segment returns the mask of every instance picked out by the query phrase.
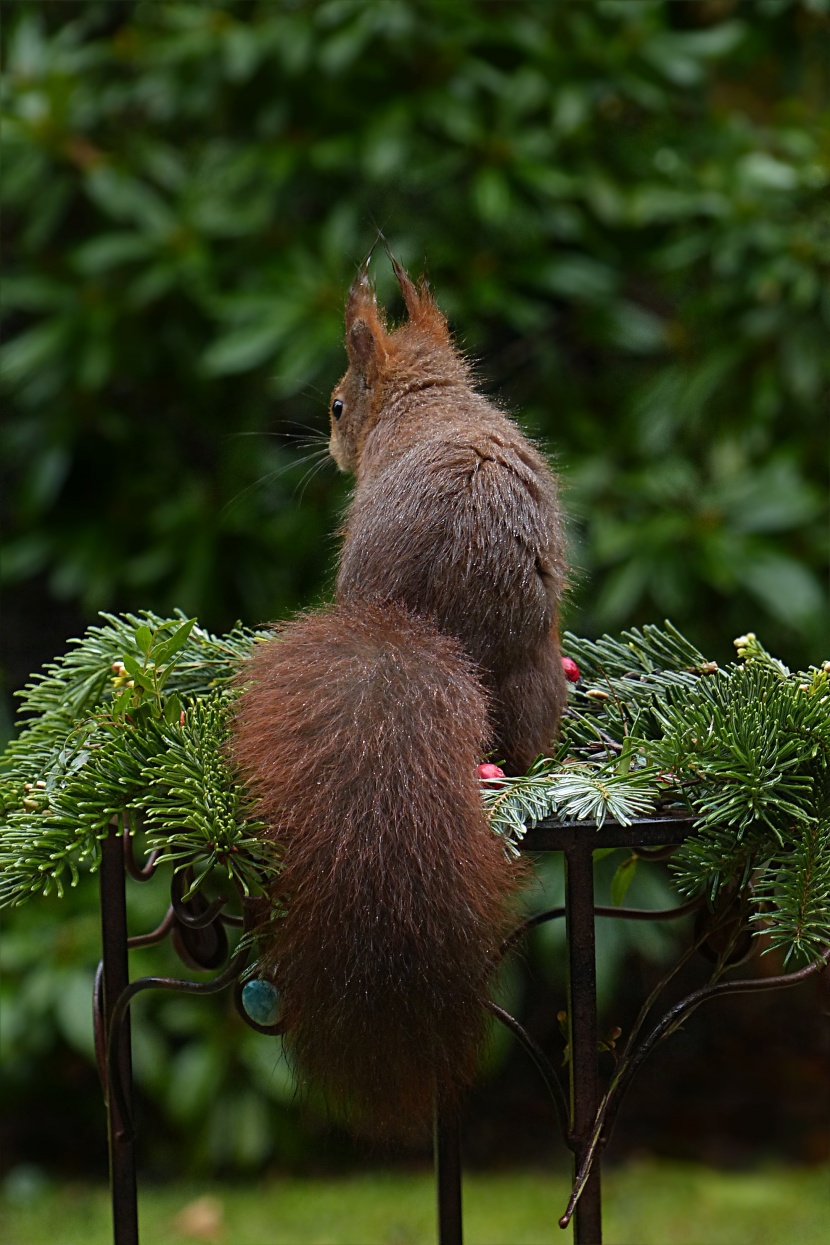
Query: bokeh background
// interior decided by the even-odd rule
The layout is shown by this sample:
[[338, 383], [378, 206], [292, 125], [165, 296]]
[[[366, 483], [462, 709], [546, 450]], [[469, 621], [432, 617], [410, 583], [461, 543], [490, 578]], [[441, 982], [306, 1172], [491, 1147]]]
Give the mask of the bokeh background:
[[[515, 412], [555, 458], [563, 479], [573, 573], [564, 622], [585, 635], [669, 617], [714, 659], [729, 660], [734, 636], [751, 629], [793, 666], [821, 661], [827, 654], [827, 402], [830, 373], [830, 5], [827, 0], [622, 0], [555, 4], [540, 0], [239, 0], [235, 2], [3, 1], [3, 429], [4, 729], [11, 730], [10, 693], [103, 610], [184, 608], [214, 630], [283, 616], [329, 591], [347, 482], [311, 452], [324, 442], [329, 390], [344, 367], [342, 317], [347, 286], [380, 230], [413, 273], [425, 271], [486, 391]], [[772, 1153], [813, 1160], [827, 1151], [827, 1087], [814, 992], [701, 1015], [633, 1093], [619, 1144], [727, 1162]], [[296, 1091], [269, 1043], [240, 1030], [223, 1001], [144, 1000], [135, 1049], [149, 1169], [237, 1170], [352, 1160], [353, 1150]], [[80, 1172], [105, 1170], [89, 1020], [90, 967], [99, 955], [95, 887], [91, 881], [65, 900], [34, 904], [5, 919], [3, 947], [4, 1164], [32, 1163]], [[477, 1162], [497, 1158], [514, 1116], [539, 1122], [510, 1139], [511, 1158], [545, 1157], [550, 1127], [534, 1081], [514, 1052], [497, 1046], [468, 1142]], [[668, 935], [626, 931], [601, 938], [602, 1007], [610, 1025], [629, 1014], [622, 979], [638, 999], [673, 946]], [[506, 996], [554, 1041], [558, 1028], [541, 986], [558, 981], [553, 933], [502, 983]], [[380, 249], [373, 263], [380, 296], [399, 315], [390, 268]], [[130, 900], [136, 925], [154, 925], [160, 900], [137, 891]], [[660, 901], [666, 882], [640, 880], [642, 902]], [[135, 972], [177, 970], [147, 951]]]

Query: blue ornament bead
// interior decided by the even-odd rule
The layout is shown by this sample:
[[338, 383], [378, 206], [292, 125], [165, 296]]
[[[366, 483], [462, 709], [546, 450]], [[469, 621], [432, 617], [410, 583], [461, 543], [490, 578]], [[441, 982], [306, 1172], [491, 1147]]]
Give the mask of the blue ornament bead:
[[268, 1026], [276, 1023], [279, 1006], [279, 991], [271, 982], [261, 979], [254, 978], [245, 983], [242, 990], [242, 1004], [249, 1017], [258, 1024]]

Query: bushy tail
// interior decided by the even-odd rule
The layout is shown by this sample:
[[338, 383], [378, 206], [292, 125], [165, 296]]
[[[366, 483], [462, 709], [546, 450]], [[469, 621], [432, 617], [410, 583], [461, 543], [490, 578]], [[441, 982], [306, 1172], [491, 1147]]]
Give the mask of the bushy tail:
[[488, 737], [487, 701], [475, 668], [458, 643], [400, 608], [388, 605], [353, 605], [302, 616], [279, 629], [276, 639], [257, 646], [245, 669], [234, 740], [235, 759], [258, 799], [259, 813], [285, 852], [278, 892], [286, 898], [287, 915], [276, 922], [267, 956], [280, 991], [287, 1035], [300, 1069], [324, 1088], [331, 1100], [384, 1135], [407, 1135], [429, 1124], [435, 1091], [452, 1103], [472, 1080], [487, 1015], [481, 1006], [520, 877], [485, 820], [476, 770]]

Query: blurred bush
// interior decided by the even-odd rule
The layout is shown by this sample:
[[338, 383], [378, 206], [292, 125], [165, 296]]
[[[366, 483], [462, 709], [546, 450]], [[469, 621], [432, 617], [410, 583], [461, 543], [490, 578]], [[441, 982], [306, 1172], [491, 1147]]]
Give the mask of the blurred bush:
[[[4, 100], [5, 340], [0, 361], [7, 410], [2, 457], [13, 479], [6, 503], [5, 583], [38, 583], [31, 612], [63, 598], [87, 614], [101, 607], [181, 607], [215, 627], [278, 615], [315, 596], [334, 557], [330, 534], [343, 495], [332, 471], [298, 484], [296, 434], [325, 428], [328, 390], [342, 367], [341, 320], [346, 287], [380, 224], [399, 255], [417, 271], [425, 261], [439, 297], [490, 387], [555, 451], [566, 479], [576, 574], [568, 625], [587, 632], [669, 615], [716, 657], [751, 623], [775, 650], [800, 662], [823, 657], [824, 408], [830, 371], [828, 1], [759, 0], [751, 13], [733, 1], [577, 5], [427, 0], [125, 4], [6, 4]], [[381, 294], [391, 295], [389, 273], [378, 263]]]
[[[347, 286], [381, 226], [400, 259], [428, 276], [488, 390], [515, 410], [556, 455], [565, 480], [575, 578], [566, 623], [585, 634], [669, 616], [714, 658], [731, 656], [731, 638], [752, 626], [785, 659], [801, 664], [826, 658], [826, 405], [830, 373], [829, 0], [690, 0], [682, 4], [473, 0], [255, 0], [112, 4], [102, 0], [5, 1], [3, 31], [3, 334], [4, 585], [17, 634], [4, 637], [11, 683], [48, 656], [97, 609], [182, 608], [214, 629], [276, 617], [328, 590], [344, 483], [306, 454], [324, 443], [329, 390], [344, 364], [340, 330]], [[256, 1164], [274, 1149], [286, 1158], [306, 1145], [289, 1119], [290, 1084], [228, 1026], [223, 1002], [149, 1002], [137, 1073], [149, 1101], [197, 1163]], [[65, 902], [47, 939], [42, 911], [20, 912], [9, 924], [5, 984], [17, 1010], [5, 1029], [18, 1119], [56, 1058], [89, 1056], [77, 966], [94, 958], [94, 888]], [[400, 312], [386, 261], [376, 262], [380, 295]], [[283, 1122], [265, 1126], [265, 1097]]]

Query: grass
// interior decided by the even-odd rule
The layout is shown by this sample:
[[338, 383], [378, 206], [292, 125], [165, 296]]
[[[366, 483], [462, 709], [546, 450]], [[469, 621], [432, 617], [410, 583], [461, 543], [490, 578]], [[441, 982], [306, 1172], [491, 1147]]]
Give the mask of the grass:
[[[434, 1189], [431, 1174], [365, 1174], [341, 1180], [271, 1180], [244, 1186], [209, 1183], [140, 1189], [140, 1224], [142, 1245], [343, 1245], [431, 1245], [435, 1240]], [[827, 1245], [830, 1238], [830, 1173], [825, 1169], [766, 1168], [749, 1173], [723, 1172], [688, 1164], [646, 1161], [610, 1171], [604, 1179], [605, 1245]], [[475, 1174], [464, 1178], [465, 1245], [540, 1245], [553, 1241], [570, 1245], [571, 1231], [563, 1232], [555, 1224], [568, 1196], [565, 1176], [536, 1173]], [[109, 1191], [81, 1186], [57, 1186], [11, 1181], [0, 1201], [4, 1245], [111, 1245]]]

